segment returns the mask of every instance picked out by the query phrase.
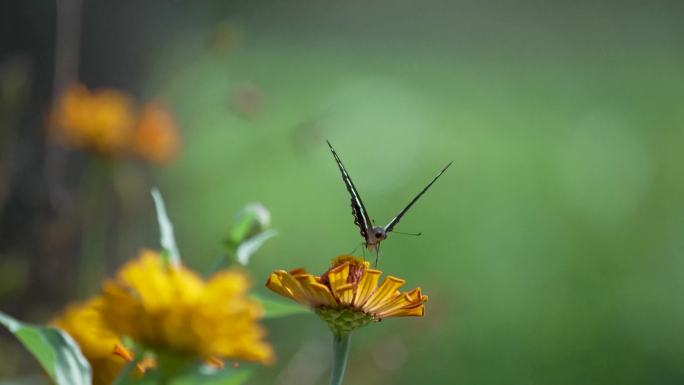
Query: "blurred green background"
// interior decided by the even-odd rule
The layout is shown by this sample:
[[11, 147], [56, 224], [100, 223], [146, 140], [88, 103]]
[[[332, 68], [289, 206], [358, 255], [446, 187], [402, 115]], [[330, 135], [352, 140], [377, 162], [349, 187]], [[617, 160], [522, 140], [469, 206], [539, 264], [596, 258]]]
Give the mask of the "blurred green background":
[[[156, 183], [163, 192], [185, 263], [202, 271], [213, 265], [236, 210], [254, 200], [268, 206], [280, 235], [266, 244], [249, 267], [259, 292], [271, 270], [303, 267], [322, 274], [332, 257], [351, 251], [361, 241], [351, 215], [348, 196], [324, 139], [335, 145], [374, 219], [386, 224], [448, 160], [455, 163], [399, 224], [397, 230], [424, 233], [418, 238], [392, 234], [383, 244], [380, 270], [407, 279], [407, 289], [419, 285], [430, 297], [425, 318], [390, 319], [355, 333], [346, 384], [680, 384], [684, 379], [684, 308], [681, 297], [684, 287], [684, 179], [681, 168], [684, 163], [684, 8], [680, 2], [398, 1], [361, 2], [267, 1], [238, 2], [208, 1], [107, 2], [84, 1], [79, 77], [88, 85], [121, 87], [143, 99], [161, 95], [173, 108], [184, 136], [181, 158], [167, 169], [143, 170], [125, 163], [113, 170], [112, 191], [137, 199], [118, 199], [117, 213], [114, 260], [131, 259], [141, 246], [157, 246], [157, 229], [147, 189]], [[296, 316], [266, 322], [279, 361], [250, 380], [252, 384], [325, 384], [329, 362], [329, 331], [314, 316]], [[36, 0], [15, 6], [32, 25], [17, 26], [17, 35], [2, 35], [38, 48], [50, 31], [54, 9]], [[1, 249], [3, 271], [26, 270], [28, 252], [17, 246]], [[20, 306], [8, 290], [0, 298], [30, 319], [45, 319], [48, 310], [32, 312], [32, 297], [24, 295]], [[40, 64], [34, 64], [28, 83], [40, 88]], [[40, 308], [59, 308], [67, 298], [58, 298]], [[44, 285], [75, 285], [55, 276]], [[28, 272], [12, 291], [32, 284]], [[4, 132], [22, 128], [6, 124]], [[5, 139], [4, 149], [18, 144]]]

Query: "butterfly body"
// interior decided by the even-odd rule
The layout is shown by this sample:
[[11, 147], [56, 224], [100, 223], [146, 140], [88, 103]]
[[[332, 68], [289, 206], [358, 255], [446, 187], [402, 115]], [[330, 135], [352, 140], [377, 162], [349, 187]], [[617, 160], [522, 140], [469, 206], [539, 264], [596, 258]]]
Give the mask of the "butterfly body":
[[380, 242], [387, 238], [387, 233], [383, 227], [379, 226], [375, 226], [368, 232], [365, 240], [365, 244], [368, 250], [372, 251], [373, 250], [378, 251]]
[[451, 162], [444, 167], [432, 181], [419, 192], [386, 226], [376, 226], [372, 223], [359, 194], [343, 164], [330, 142], [327, 142], [339, 169], [343, 180], [351, 198], [351, 206], [354, 217], [354, 222], [358, 227], [367, 249], [376, 251], [376, 257], [379, 253], [379, 247], [381, 242], [386, 239], [388, 235], [403, 216], [411, 207], [447, 169], [451, 164]]

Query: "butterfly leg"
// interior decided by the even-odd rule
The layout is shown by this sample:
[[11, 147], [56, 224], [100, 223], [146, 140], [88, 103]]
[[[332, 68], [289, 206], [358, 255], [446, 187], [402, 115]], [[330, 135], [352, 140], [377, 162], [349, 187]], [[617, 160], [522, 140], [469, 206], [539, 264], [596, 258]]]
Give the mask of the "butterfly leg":
[[365, 243], [361, 243], [357, 245], [356, 246], [349, 254], [349, 255], [353, 255], [356, 252], [360, 245], [362, 245]]
[[379, 257], [380, 251], [380, 244], [377, 244], [375, 247], [376, 255], [374, 267], [377, 269]]

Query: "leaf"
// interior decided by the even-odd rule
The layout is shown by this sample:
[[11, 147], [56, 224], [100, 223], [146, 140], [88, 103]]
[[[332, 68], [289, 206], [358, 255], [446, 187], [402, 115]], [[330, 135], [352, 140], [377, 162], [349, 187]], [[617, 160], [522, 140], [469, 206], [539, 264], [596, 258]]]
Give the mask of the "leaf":
[[55, 328], [34, 326], [22, 323], [0, 311], [0, 323], [16, 336], [24, 346], [32, 353], [56, 384], [61, 385], [91, 385], [92, 375], [90, 366], [74, 340], [65, 332]]
[[160, 192], [157, 188], [153, 188], [150, 192], [154, 200], [160, 232], [160, 243], [163, 250], [162, 252], [162, 256], [167, 259], [171, 265], [176, 266], [181, 263], [181, 257], [176, 243], [172, 224], [167, 214], [162, 196]]
[[266, 298], [258, 294], [252, 294], [251, 297], [260, 302], [264, 310], [264, 318], [275, 318], [293, 315], [310, 313], [309, 308], [294, 302], [290, 302], [274, 299]]
[[256, 202], [246, 204], [238, 213], [235, 224], [231, 230], [229, 236], [229, 242], [233, 244], [238, 244], [262, 232], [270, 227], [271, 215], [267, 208], [263, 204]]
[[265, 242], [267, 240], [277, 235], [277, 232], [274, 230], [267, 230], [255, 236], [254, 236], [239, 244], [236, 253], [237, 257], [237, 261], [244, 266], [248, 264], [251, 257]]

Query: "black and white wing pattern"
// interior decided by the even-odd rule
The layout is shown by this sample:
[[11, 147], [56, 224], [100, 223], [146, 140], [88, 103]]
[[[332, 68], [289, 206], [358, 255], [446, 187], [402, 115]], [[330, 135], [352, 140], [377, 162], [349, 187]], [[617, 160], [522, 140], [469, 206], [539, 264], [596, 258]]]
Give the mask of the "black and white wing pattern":
[[360, 228], [360, 233], [363, 237], [365, 242], [368, 238], [368, 234], [372, 227], [372, 223], [360, 197], [350, 177], [337, 154], [329, 141], [327, 141], [328, 144], [337, 164], [342, 176], [342, 178], [351, 197], [351, 202], [352, 212], [354, 216], [355, 224]]
[[430, 183], [426, 186], [410, 201], [408, 205], [401, 210], [384, 228], [385, 232], [387, 233], [391, 232], [396, 224], [400, 221], [403, 216], [411, 207], [431, 186], [448, 168], [453, 162], [450, 162], [434, 177]]

